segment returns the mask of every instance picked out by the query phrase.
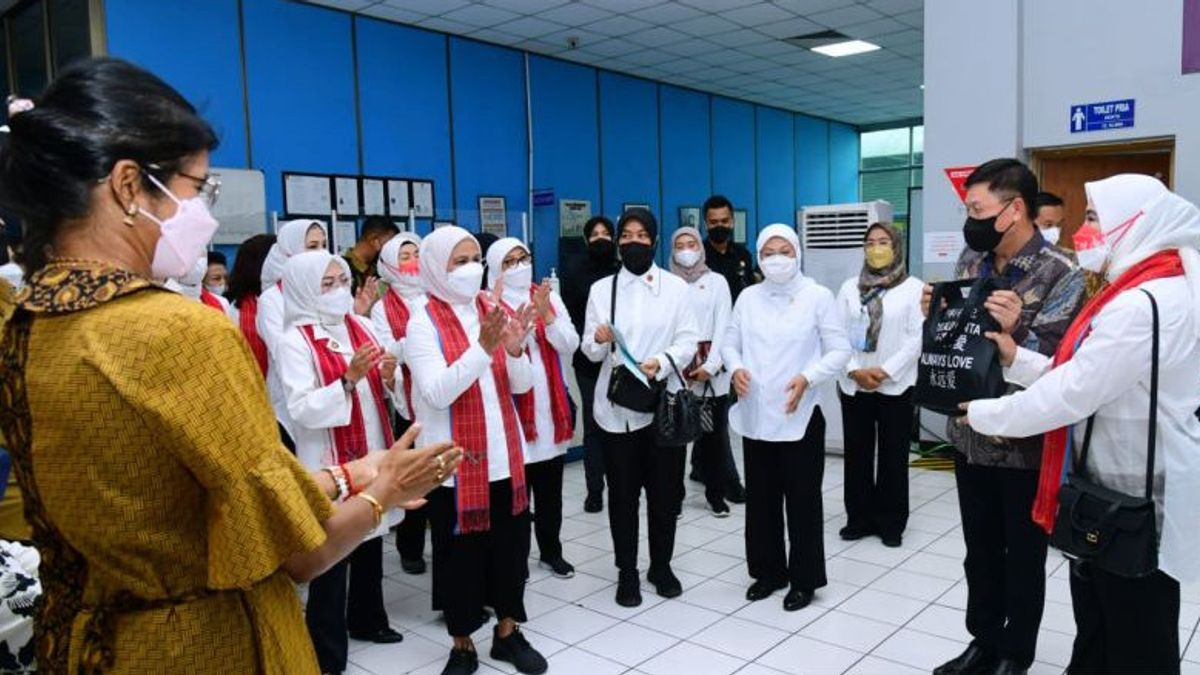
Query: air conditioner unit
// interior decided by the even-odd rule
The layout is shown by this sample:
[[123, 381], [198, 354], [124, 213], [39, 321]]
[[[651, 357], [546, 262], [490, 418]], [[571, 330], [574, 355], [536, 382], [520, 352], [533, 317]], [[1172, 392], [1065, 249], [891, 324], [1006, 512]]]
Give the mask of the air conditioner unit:
[[[797, 211], [802, 244], [802, 265], [804, 273], [836, 295], [842, 285], [847, 279], [857, 276], [862, 266], [863, 254], [862, 249], [867, 230], [874, 223], [891, 223], [893, 219], [893, 207], [888, 201], [877, 200], [872, 202], [806, 207]], [[827, 429], [827, 448], [844, 452], [844, 434], [835, 382], [830, 382], [820, 386], [818, 402], [825, 414]]]

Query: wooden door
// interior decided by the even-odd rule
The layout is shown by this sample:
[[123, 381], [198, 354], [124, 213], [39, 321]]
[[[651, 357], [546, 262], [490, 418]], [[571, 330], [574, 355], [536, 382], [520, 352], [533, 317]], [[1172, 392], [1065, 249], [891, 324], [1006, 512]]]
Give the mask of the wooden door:
[[1066, 247], [1071, 248], [1071, 237], [1082, 223], [1086, 207], [1085, 183], [1122, 173], [1136, 173], [1155, 176], [1171, 187], [1172, 151], [1171, 146], [1147, 148], [1132, 146], [1126, 148], [1065, 150], [1058, 150], [1035, 154], [1036, 162], [1040, 170], [1040, 182], [1041, 190], [1059, 195], [1065, 203], [1061, 242]]

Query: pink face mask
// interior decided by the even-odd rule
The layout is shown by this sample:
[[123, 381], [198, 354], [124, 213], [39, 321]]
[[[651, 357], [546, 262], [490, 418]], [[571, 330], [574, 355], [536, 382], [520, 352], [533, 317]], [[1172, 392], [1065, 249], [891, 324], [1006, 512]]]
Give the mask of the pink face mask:
[[149, 173], [145, 175], [172, 200], [178, 207], [175, 214], [164, 220], [160, 220], [146, 210], [139, 208], [139, 213], [159, 225], [160, 233], [152, 263], [152, 276], [158, 280], [184, 276], [204, 252], [219, 226], [218, 221], [212, 216], [202, 195], [181, 201]]
[[1109, 262], [1113, 247], [1117, 246], [1131, 228], [1144, 213], [1140, 211], [1132, 217], [1107, 232], [1103, 232], [1095, 223], [1084, 223], [1073, 236], [1073, 241], [1078, 262], [1083, 269], [1097, 274], [1103, 271], [1105, 264]]

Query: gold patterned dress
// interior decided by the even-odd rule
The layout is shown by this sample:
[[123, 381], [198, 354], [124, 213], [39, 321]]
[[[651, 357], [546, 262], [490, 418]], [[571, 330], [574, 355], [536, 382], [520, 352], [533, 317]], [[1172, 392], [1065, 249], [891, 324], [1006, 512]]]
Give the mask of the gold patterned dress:
[[131, 273], [98, 263], [58, 262], [38, 273], [20, 297], [20, 309], [8, 324], [0, 351], [0, 425], [8, 440], [41, 560], [45, 596], [37, 618], [39, 673], [261, 673], [294, 675], [319, 672], [294, 587], [280, 566], [290, 555], [319, 547], [326, 537], [320, 522], [332, 515], [330, 502], [295, 459], [281, 445], [261, 375], [236, 326], [222, 316]]

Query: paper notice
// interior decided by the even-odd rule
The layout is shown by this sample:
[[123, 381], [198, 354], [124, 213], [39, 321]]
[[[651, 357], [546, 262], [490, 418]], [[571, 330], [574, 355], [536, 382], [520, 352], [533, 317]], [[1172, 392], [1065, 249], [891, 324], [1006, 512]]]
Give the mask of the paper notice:
[[964, 237], [961, 231], [953, 231], [951, 232], [937, 232], [925, 233], [924, 237], [923, 260], [924, 264], [937, 263], [945, 263], [952, 264], [956, 263], [965, 245]]

